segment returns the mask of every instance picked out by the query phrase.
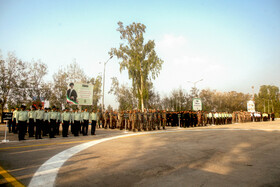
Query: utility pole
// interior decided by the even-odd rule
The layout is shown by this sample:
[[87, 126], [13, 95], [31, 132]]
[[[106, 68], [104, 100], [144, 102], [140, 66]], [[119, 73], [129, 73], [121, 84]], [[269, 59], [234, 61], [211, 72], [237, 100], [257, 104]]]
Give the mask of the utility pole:
[[103, 87], [102, 102], [102, 113], [104, 110], [104, 96], [105, 82], [105, 70], [106, 64], [107, 64], [109, 60], [113, 58], [113, 56], [109, 56], [111, 57], [105, 62], [104, 63], [103, 79]]

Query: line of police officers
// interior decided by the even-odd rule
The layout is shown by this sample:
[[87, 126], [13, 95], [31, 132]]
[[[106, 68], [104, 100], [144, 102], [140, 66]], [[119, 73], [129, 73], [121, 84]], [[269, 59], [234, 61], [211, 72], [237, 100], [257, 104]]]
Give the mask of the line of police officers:
[[71, 131], [75, 136], [79, 136], [79, 134], [83, 134], [84, 136], [88, 136], [88, 125], [92, 123], [91, 135], [95, 135], [95, 129], [97, 117], [95, 110], [90, 113], [86, 109], [80, 113], [78, 110], [74, 110], [71, 113], [67, 107], [62, 113], [56, 107], [52, 107], [52, 109], [46, 108], [45, 109], [41, 106], [37, 109], [32, 105], [32, 109], [27, 111], [25, 105], [21, 105], [20, 110], [17, 108], [12, 110], [13, 114], [12, 119], [9, 123], [9, 132], [18, 133], [19, 140], [25, 140], [25, 136], [28, 131], [29, 137], [34, 137], [37, 139], [42, 139], [42, 136], [47, 136], [48, 134], [50, 138], [56, 138], [55, 135], [59, 135], [60, 124], [62, 124], [62, 136], [67, 138], [69, 131], [69, 125], [71, 125]]

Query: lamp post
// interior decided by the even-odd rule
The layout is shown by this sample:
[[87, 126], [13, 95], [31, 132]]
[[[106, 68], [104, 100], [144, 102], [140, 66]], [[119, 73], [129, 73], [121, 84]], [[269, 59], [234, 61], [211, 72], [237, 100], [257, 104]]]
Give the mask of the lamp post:
[[113, 58], [113, 56], [109, 56], [111, 57], [105, 62], [104, 63], [103, 79], [103, 87], [102, 102], [102, 113], [104, 110], [104, 95], [105, 81], [105, 70], [106, 64], [107, 64], [109, 60]]
[[201, 79], [199, 80], [194, 82], [190, 81], [186, 81], [189, 83], [191, 83], [195, 86], [194, 87], [196, 91], [196, 84], [201, 81], [203, 81], [203, 79]]

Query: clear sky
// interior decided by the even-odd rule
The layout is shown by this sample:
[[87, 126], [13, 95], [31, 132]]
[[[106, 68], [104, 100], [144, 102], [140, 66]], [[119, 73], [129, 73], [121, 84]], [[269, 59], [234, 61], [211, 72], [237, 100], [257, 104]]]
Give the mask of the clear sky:
[[[95, 77], [103, 72], [103, 65], [98, 62], [105, 62], [109, 57], [108, 53], [112, 47], [118, 47], [121, 41], [120, 35], [116, 30], [118, 26], [116, 22], [121, 21], [126, 25], [136, 22], [141, 22], [147, 26], [145, 40], [155, 40], [157, 54], [164, 62], [160, 75], [154, 82], [155, 89], [163, 96], [168, 95], [172, 89], [182, 88], [189, 92], [193, 84], [187, 82], [204, 79], [196, 85], [200, 90], [207, 88], [223, 91], [235, 91], [247, 93], [251, 93], [251, 87], [255, 86], [256, 93], [261, 85], [268, 84], [280, 87], [280, 0], [274, 0], [153, 0], [132, 1], [102, 0], [77, 1], [71, 0], [0, 0], [0, 48], [4, 56], [10, 51], [14, 51], [19, 58], [26, 61], [34, 59], [40, 59], [48, 65], [49, 72], [45, 80], [52, 80], [52, 76], [59, 68], [71, 63], [75, 59], [84, 70], [87, 75]], [[118, 59], [114, 57], [107, 65], [105, 91], [110, 89], [111, 77], [117, 77], [121, 83], [129, 83], [127, 72], [119, 73]], [[105, 95], [105, 104], [116, 106], [113, 95]]]

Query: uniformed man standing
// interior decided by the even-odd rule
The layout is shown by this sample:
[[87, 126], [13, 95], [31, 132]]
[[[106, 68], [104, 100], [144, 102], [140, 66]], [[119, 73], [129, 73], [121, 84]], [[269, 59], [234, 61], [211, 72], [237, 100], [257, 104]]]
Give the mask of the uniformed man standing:
[[137, 124], [138, 128], [138, 131], [142, 131], [143, 129], [143, 117], [142, 113], [138, 108], [138, 114], [137, 112], [138, 118], [137, 116], [138, 122], [138, 126]]
[[106, 110], [103, 115], [104, 117], [104, 122], [105, 128], [104, 126], [105, 129], [109, 128], [110, 121], [110, 117], [108, 111], [109, 110]]
[[49, 138], [56, 138], [55, 135], [56, 124], [58, 120], [58, 116], [56, 111], [56, 107], [54, 106], [53, 105], [52, 110], [53, 111], [49, 112], [49, 125], [50, 123], [49, 128]]
[[13, 112], [12, 121], [13, 125], [12, 126], [12, 131], [15, 135], [17, 133], [17, 129], [16, 122], [17, 113], [19, 110], [19, 109], [17, 106], [16, 108]]
[[29, 124], [28, 112], [26, 111], [25, 110], [26, 107], [23, 105], [22, 104], [21, 109], [18, 113], [17, 111], [16, 123], [18, 128], [18, 135], [19, 141], [24, 140], [25, 140], [25, 132], [26, 134], [25, 130], [27, 125], [28, 122]]
[[207, 115], [207, 123], [210, 125], [214, 124], [213, 123], [212, 116], [213, 118], [212, 112], [209, 112]]
[[28, 129], [29, 137], [34, 137], [34, 131], [35, 117], [35, 106], [32, 106], [30, 111], [28, 112], [29, 122], [29, 127]]
[[97, 120], [97, 114], [95, 110], [93, 110], [91, 114], [90, 112], [89, 121], [91, 124], [91, 135], [95, 135], [96, 126]]
[[153, 130], [157, 130], [156, 129], [158, 126], [158, 117], [157, 112], [154, 108], [153, 113]]
[[45, 108], [44, 116], [43, 121], [43, 130], [42, 128], [43, 132], [43, 136], [47, 136], [49, 127], [49, 117], [48, 108]]
[[81, 123], [82, 119], [81, 118], [81, 114], [78, 110], [77, 108], [74, 113], [74, 125], [73, 130], [74, 132], [74, 136], [79, 136], [79, 132], [81, 128]]
[[87, 109], [85, 109], [82, 115], [83, 119], [82, 118], [83, 123], [81, 124], [83, 124], [82, 131], [83, 135], [86, 136], [88, 135], [88, 131], [89, 117], [89, 113]]
[[66, 107], [65, 112], [63, 112], [61, 116], [62, 126], [62, 136], [64, 137], [68, 137], [69, 124], [71, 123], [71, 112], [70, 114], [68, 107], [67, 109]]
[[157, 120], [158, 118], [157, 123], [157, 129], [160, 130], [161, 128], [161, 122], [162, 118], [161, 113], [158, 109], [157, 112]]
[[123, 122], [124, 112], [122, 111], [120, 112], [118, 112], [118, 120], [117, 121], [119, 129], [122, 130], [123, 128]]
[[152, 123], [153, 119], [151, 118], [153, 118], [152, 111], [153, 110], [149, 109], [147, 111], [147, 120], [148, 118], [147, 127], [150, 132], [152, 129]]
[[43, 124], [44, 114], [45, 112], [42, 106], [40, 104], [37, 111], [36, 109], [35, 116], [35, 120], [36, 118], [35, 124], [36, 122], [36, 127], [35, 138], [38, 139], [42, 139], [41, 134], [42, 136], [42, 130]]
[[147, 131], [148, 129], [148, 114], [146, 109], [144, 109], [143, 118], [143, 127], [144, 131]]
[[137, 114], [136, 110], [134, 110], [132, 116], [132, 131], [135, 132], [137, 127]]
[[102, 122], [102, 117], [101, 113], [99, 109], [98, 108], [96, 113], [97, 115], [97, 124], [96, 124], [98, 128], [101, 128], [101, 123], [103, 128], [104, 126], [104, 124]]
[[113, 114], [114, 116], [112, 109], [109, 113], [109, 120], [110, 120], [109, 124], [109, 128], [113, 129], [113, 117], [114, 119]]
[[55, 134], [58, 135], [59, 135], [59, 131], [61, 122], [61, 112], [59, 108], [57, 106], [56, 110], [57, 108], [57, 121], [55, 129]]
[[113, 111], [113, 128], [117, 128], [118, 115], [117, 111]]
[[[13, 117], [12, 115], [12, 118], [8, 120], [8, 125], [9, 133], [13, 132], [12, 131], [12, 129], [13, 121], [12, 123]], [[11, 113], [15, 112], [14, 111], [14, 108], [11, 108]]]
[[132, 130], [132, 127], [133, 115], [132, 111], [130, 110], [128, 114], [128, 129], [131, 130]]

